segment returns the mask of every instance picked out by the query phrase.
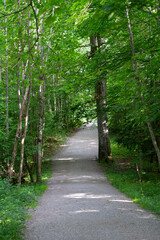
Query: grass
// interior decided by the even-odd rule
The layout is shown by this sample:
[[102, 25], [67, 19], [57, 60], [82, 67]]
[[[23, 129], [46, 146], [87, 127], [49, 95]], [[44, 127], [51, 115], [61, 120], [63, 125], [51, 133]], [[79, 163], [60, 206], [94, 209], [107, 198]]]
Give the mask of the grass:
[[47, 161], [43, 163], [42, 174], [42, 182], [40, 183], [29, 184], [20, 186], [14, 185], [9, 184], [6, 180], [0, 180], [0, 239], [3, 240], [18, 240], [22, 239], [21, 235], [21, 231], [24, 227], [25, 221], [28, 217], [27, 209], [36, 206], [39, 196], [41, 196], [47, 188], [46, 181], [51, 175], [51, 170], [50, 166], [51, 162]]
[[[152, 172], [149, 168], [144, 170], [139, 174], [141, 174], [142, 182], [139, 182], [138, 179], [136, 171], [133, 167], [135, 165], [131, 164], [136, 161], [136, 157], [137, 157], [135, 153], [130, 151], [124, 147], [119, 145], [113, 141], [111, 142], [112, 149], [113, 161], [108, 165], [105, 164], [107, 178], [112, 184], [114, 186], [131, 198], [133, 201], [143, 208], [152, 212], [158, 215], [160, 215], [160, 174], [157, 172]], [[124, 166], [120, 164], [122, 163], [127, 163], [130, 162], [129, 165]]]
[[25, 226], [25, 221], [29, 216], [27, 210], [36, 206], [39, 198], [44, 192], [47, 188], [46, 182], [51, 176], [52, 171], [51, 162], [49, 159], [51, 155], [56, 151], [65, 138], [65, 134], [59, 134], [53, 139], [49, 138], [49, 142], [46, 142], [45, 160], [42, 164], [42, 183], [30, 183], [19, 186], [9, 184], [7, 180], [0, 179], [0, 240], [23, 240], [22, 231]]

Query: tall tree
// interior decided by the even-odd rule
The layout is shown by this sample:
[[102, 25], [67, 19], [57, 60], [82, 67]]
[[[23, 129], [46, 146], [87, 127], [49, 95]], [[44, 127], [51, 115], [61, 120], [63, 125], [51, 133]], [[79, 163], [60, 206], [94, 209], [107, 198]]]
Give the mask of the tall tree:
[[[95, 94], [97, 106], [97, 111], [98, 131], [98, 138], [99, 144], [98, 157], [100, 161], [103, 160], [108, 161], [108, 157], [110, 156], [111, 152], [109, 134], [109, 132], [107, 120], [107, 109], [106, 82], [106, 74], [103, 72], [101, 68], [103, 66], [99, 65], [97, 70], [101, 73], [99, 73], [99, 78], [96, 83], [95, 90]], [[97, 48], [100, 54], [103, 50], [103, 40], [100, 35], [96, 35], [98, 36], [91, 36], [90, 38], [91, 50], [91, 54], [92, 58], [96, 54]]]

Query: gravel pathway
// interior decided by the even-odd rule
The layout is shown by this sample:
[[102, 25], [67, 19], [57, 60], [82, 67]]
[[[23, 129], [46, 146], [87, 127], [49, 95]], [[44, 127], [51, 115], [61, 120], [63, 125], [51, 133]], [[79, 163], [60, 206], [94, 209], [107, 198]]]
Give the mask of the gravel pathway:
[[97, 130], [94, 126], [88, 127], [80, 130], [71, 137], [69, 137], [67, 142], [58, 154], [53, 157], [53, 175], [48, 184], [48, 189], [41, 198], [38, 205], [32, 213], [32, 218], [26, 223], [25, 240], [160, 240], [160, 219], [155, 217], [154, 215], [143, 210], [133, 203], [130, 199], [126, 197], [116, 189], [110, 185], [98, 164], [95, 160], [97, 155]]

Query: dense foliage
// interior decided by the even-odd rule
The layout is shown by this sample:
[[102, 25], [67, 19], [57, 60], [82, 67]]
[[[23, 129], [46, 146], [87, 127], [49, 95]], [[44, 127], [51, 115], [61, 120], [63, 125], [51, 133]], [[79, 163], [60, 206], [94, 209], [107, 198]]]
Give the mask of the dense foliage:
[[[111, 172], [109, 177], [113, 179], [115, 185], [128, 190], [132, 184], [134, 191], [137, 189], [137, 201], [141, 202], [141, 196], [148, 206], [152, 200], [150, 196], [154, 195], [155, 203], [155, 209], [151, 206], [152, 210], [157, 211], [157, 197], [155, 193], [159, 187], [157, 172], [154, 176], [154, 181], [150, 184], [149, 180], [153, 175], [148, 174], [149, 171], [156, 172], [160, 166], [160, 153], [159, 149], [160, 139], [160, 68], [160, 40], [159, 36], [160, 28], [160, 0], [127, 0], [123, 1], [117, 0], [75, 0], [71, 1], [61, 0], [28, 0], [2, 0], [0, 4], [0, 112], [0, 176], [5, 180], [0, 180], [0, 204], [1, 208], [0, 233], [0, 239], [17, 239], [17, 227], [24, 219], [24, 208], [34, 200], [36, 186], [32, 185], [20, 188], [11, 185], [10, 183], [22, 183], [28, 174], [31, 182], [41, 182], [42, 159], [45, 148], [49, 148], [50, 142], [56, 142], [56, 136], [63, 131], [67, 131], [93, 119], [99, 114], [96, 104], [97, 100], [104, 97], [98, 95], [97, 86], [105, 80], [107, 91], [107, 101], [101, 110], [107, 114], [110, 135], [120, 144], [124, 145], [136, 153], [136, 158], [132, 160], [133, 164], [137, 163], [142, 174], [145, 172], [146, 182], [140, 186], [134, 179], [135, 175], [135, 169], [123, 174], [119, 171]], [[96, 40], [93, 46], [90, 41], [91, 36]], [[5, 237], [9, 231], [13, 231], [12, 236]], [[150, 193], [145, 189], [150, 188]], [[141, 190], [143, 186], [143, 197]]]
[[[138, 152], [140, 160], [144, 159], [151, 163], [160, 163], [159, 140], [160, 97], [159, 93], [160, 87], [159, 64], [160, 42], [159, 38], [160, 22], [160, 4], [158, 0], [137, 1], [131, 0], [121, 1], [113, 0], [99, 1], [95, 0], [91, 1], [86, 0], [76, 1], [34, 1], [8, 0], [0, 2], [0, 19], [1, 23], [0, 32], [0, 49], [1, 53], [0, 60], [0, 147], [1, 175], [17, 178], [19, 184], [23, 179], [23, 173], [28, 171], [33, 182], [32, 171], [37, 165], [37, 181], [41, 180], [41, 163], [43, 152], [43, 147], [46, 139], [62, 129], [68, 129], [79, 126], [84, 121], [89, 121], [96, 117], [96, 101], [98, 97], [95, 89], [96, 85], [101, 77], [107, 79], [107, 104], [106, 109], [108, 117], [108, 122], [111, 135], [115, 136], [117, 141]], [[92, 35], [97, 37], [94, 53], [94, 58], [91, 54], [91, 45], [89, 39]], [[99, 45], [98, 40], [103, 38], [103, 46]]]

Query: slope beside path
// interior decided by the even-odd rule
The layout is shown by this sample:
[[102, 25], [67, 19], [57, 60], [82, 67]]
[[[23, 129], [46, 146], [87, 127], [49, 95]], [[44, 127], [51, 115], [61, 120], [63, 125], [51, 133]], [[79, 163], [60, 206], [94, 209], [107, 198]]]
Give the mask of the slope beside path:
[[41, 198], [38, 205], [32, 213], [31, 219], [26, 223], [25, 240], [160, 240], [160, 219], [155, 217], [154, 215], [138, 207], [132, 201], [110, 185], [100, 167], [96, 161], [97, 153], [97, 129], [93, 126], [88, 126], [81, 129], [71, 137], [69, 137], [67, 142], [62, 148], [59, 153], [52, 158], [53, 172], [52, 178], [48, 181], [48, 189]]

